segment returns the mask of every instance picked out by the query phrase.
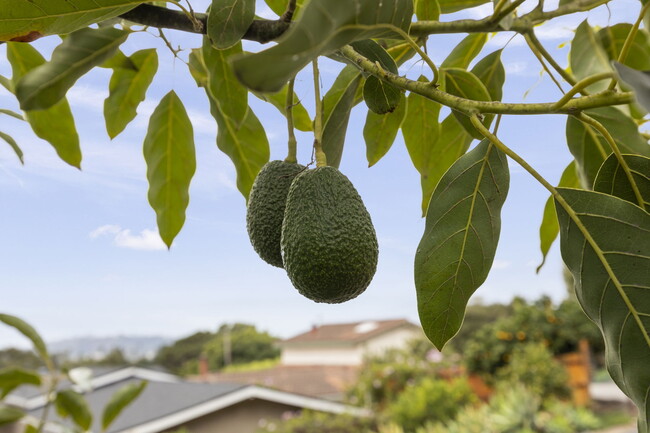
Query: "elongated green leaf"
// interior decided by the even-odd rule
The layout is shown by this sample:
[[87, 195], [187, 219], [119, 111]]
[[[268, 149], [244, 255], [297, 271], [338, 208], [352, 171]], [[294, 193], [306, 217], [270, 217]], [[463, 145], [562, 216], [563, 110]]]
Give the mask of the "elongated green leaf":
[[15, 118], [21, 120], [25, 120], [25, 119], [22, 115], [11, 110], [5, 109], [0, 109], [0, 114], [4, 114]]
[[376, 42], [371, 39], [365, 39], [351, 43], [351, 46], [360, 54], [374, 62], [378, 62], [386, 70], [395, 74], [398, 74], [398, 68], [396, 62], [384, 48]]
[[217, 104], [222, 115], [228, 117], [233, 124], [235, 128], [243, 121], [246, 116], [248, 109], [248, 91], [235, 77], [229, 62], [232, 56], [243, 53], [241, 42], [225, 50], [217, 50], [212, 47], [206, 36], [203, 40], [202, 52], [203, 60], [208, 77], [207, 82], [210, 94]]
[[401, 90], [381, 80], [374, 76], [369, 76], [364, 83], [363, 92], [363, 97], [368, 108], [375, 113], [381, 115], [393, 112], [397, 107], [401, 99], [402, 94]]
[[[545, 263], [549, 250], [559, 234], [559, 224], [556, 213], [555, 202], [551, 195], [545, 205], [543, 216], [539, 231], [540, 237], [540, 247], [543, 257], [542, 261], [535, 271], [539, 272]], [[563, 172], [558, 187], [576, 188], [580, 187], [575, 161], [572, 161]]]
[[487, 33], [475, 33], [467, 36], [456, 46], [440, 66], [442, 68], [454, 68], [467, 69], [472, 60], [480, 53], [487, 40]]
[[0, 405], [0, 426], [11, 424], [18, 421], [26, 415], [22, 410], [16, 408]]
[[481, 59], [472, 69], [471, 72], [484, 84], [488, 91], [492, 101], [501, 101], [503, 92], [503, 86], [506, 78], [505, 69], [501, 60], [501, 56], [502, 50], [498, 50]]
[[470, 8], [482, 5], [489, 2], [491, 0], [438, 0], [442, 13], [445, 14], [456, 12], [461, 10]]
[[242, 38], [255, 18], [255, 0], [213, 0], [209, 11], [207, 27], [207, 34], [214, 46], [219, 49], [223, 49], [228, 48], [238, 43]]
[[0, 132], [0, 139], [4, 140], [12, 149], [21, 162], [21, 164], [24, 164], [24, 155], [22, 150], [14, 139], [9, 135], [1, 131]]
[[[595, 74], [611, 71], [610, 61], [599, 39], [589, 24], [585, 19], [578, 27], [571, 45], [570, 54], [570, 66], [573, 73], [577, 79], [582, 79]], [[608, 81], [601, 81], [586, 88], [593, 93], [604, 90], [608, 87]]]
[[[217, 147], [232, 160], [237, 172], [237, 185], [240, 192], [247, 198], [255, 178], [262, 166], [268, 162], [270, 155], [269, 143], [264, 129], [259, 120], [247, 104], [247, 90], [228, 71], [225, 76], [219, 74], [224, 70], [231, 71], [227, 63], [229, 54], [241, 52], [241, 46], [237, 45], [227, 50], [213, 50], [205, 41], [202, 50], [193, 52], [194, 58], [190, 59], [190, 69], [198, 85], [205, 88], [210, 101], [211, 113], [218, 123]], [[238, 118], [243, 107], [243, 118]]]
[[415, 11], [418, 21], [437, 21], [441, 13], [441, 9], [438, 0], [415, 0]]
[[617, 73], [622, 81], [628, 85], [633, 89], [638, 102], [645, 110], [650, 111], [650, 71], [639, 71], [630, 68], [618, 62], [614, 62]]
[[[259, 53], [239, 57], [232, 62], [238, 78], [249, 88], [265, 92], [274, 92], [279, 90], [306, 65], [321, 54], [329, 53], [355, 40], [389, 36], [398, 37], [391, 29], [395, 27], [408, 32], [413, 12], [413, 0], [312, 0], [305, 6], [301, 15], [277, 45]], [[258, 65], [267, 65], [263, 69]]]
[[[639, 204], [631, 186], [630, 182], [623, 169], [617, 157], [612, 154], [605, 161], [598, 172], [593, 189], [596, 191], [615, 196], [635, 204]], [[650, 158], [644, 156], [634, 155], [622, 155], [630, 170], [644, 202], [646, 210], [650, 209]]]
[[[297, 95], [294, 92], [292, 111], [293, 109], [293, 119], [295, 128], [301, 131], [313, 131], [312, 121], [307, 111], [301, 103]], [[283, 115], [286, 115], [286, 98], [288, 89], [288, 85], [282, 88], [279, 92], [270, 94], [269, 93], [251, 92], [257, 97], [262, 100], [270, 103], [276, 107]]]
[[[480, 101], [491, 101], [490, 94], [484, 84], [472, 73], [462, 69], [452, 68], [450, 69], [444, 69], [446, 90], [450, 94], [468, 99]], [[453, 110], [453, 113], [457, 119], [469, 134], [478, 139], [482, 138], [482, 134], [480, 134], [472, 124], [469, 117], [465, 114]], [[482, 123], [487, 127], [489, 127], [494, 117], [493, 115], [485, 115]]]
[[182, 103], [174, 91], [170, 91], [160, 102], [151, 117], [143, 148], [145, 158], [147, 165], [147, 178], [149, 182], [149, 202], [156, 213], [159, 232], [163, 241], [170, 247], [174, 239], [181, 229], [185, 220], [185, 212], [189, 202], [189, 187], [196, 168], [196, 159], [192, 124]]
[[406, 114], [406, 99], [401, 95], [401, 100], [397, 106], [397, 109], [390, 113], [382, 115], [377, 114], [371, 111], [368, 111], [364, 128], [363, 133], [366, 145], [366, 153], [368, 162], [370, 167], [377, 163], [390, 149], [395, 139]]
[[15, 329], [30, 340], [32, 343], [36, 352], [42, 360], [49, 360], [49, 355], [45, 344], [38, 332], [30, 325], [18, 317], [6, 314], [0, 314], [0, 322], [1, 322]]
[[110, 27], [105, 27], [97, 29], [86, 28], [70, 34], [53, 52], [51, 61], [43, 64], [25, 74], [16, 85], [16, 95], [23, 110], [41, 110], [49, 108], [61, 100], [78, 79], [94, 67], [99, 65], [112, 56], [119, 46], [125, 41], [129, 34], [128, 32]]
[[639, 410], [639, 433], [648, 433], [650, 382], [650, 322], [650, 301], [647, 295], [650, 288], [648, 273], [650, 266], [650, 214], [624, 200], [601, 193], [563, 188], [557, 190], [571, 209], [565, 209], [556, 199], [556, 204], [560, 227], [561, 251], [563, 259], [574, 277], [576, 294], [584, 311], [600, 328], [605, 340], [607, 366], [610, 374], [616, 383], [635, 403]]
[[0, 0], [0, 41], [16, 40], [21, 41], [30, 41], [44, 35], [67, 34], [92, 24], [112, 18], [127, 12], [145, 1], [139, 0], [68, 0], [64, 1], [38, 0], [21, 1], [11, 0]]
[[135, 65], [132, 60], [128, 57], [118, 48], [113, 55], [98, 67], [112, 69], [121, 68], [130, 69], [134, 71], [138, 71], [138, 66]]
[[104, 115], [108, 134], [110, 138], [114, 138], [137, 116], [137, 108], [144, 99], [148, 88], [157, 72], [158, 64], [158, 57], [155, 49], [146, 49], [134, 53], [129, 60], [137, 69], [123, 68], [119, 67], [114, 69], [109, 86], [109, 95], [104, 102]]
[[417, 250], [415, 261], [415, 281], [417, 292], [419, 315], [425, 334], [440, 350], [459, 330], [463, 320], [465, 308], [470, 297], [485, 280], [493, 262], [500, 233], [500, 210], [506, 198], [509, 187], [509, 175], [506, 156], [485, 139], [474, 149], [459, 159], [444, 175], [433, 193], [427, 215], [425, 231]]
[[322, 147], [327, 157], [328, 165], [338, 167], [340, 163], [343, 151], [345, 138], [351, 110], [356, 103], [355, 96], [360, 85], [362, 77], [359, 71], [354, 66], [346, 66], [339, 75], [332, 86], [323, 98], [323, 138]]
[[14, 93], [14, 86], [11, 80], [4, 76], [0, 75], [0, 85], [2, 85], [5, 89], [11, 93]]
[[92, 423], [92, 414], [88, 405], [83, 396], [75, 391], [69, 389], [57, 392], [55, 400], [55, 406], [59, 415], [64, 418], [70, 417], [76, 425], [81, 428], [82, 431], [87, 431]]
[[102, 420], [102, 429], [106, 431], [112, 423], [121, 413], [128, 406], [141, 394], [146, 387], [147, 383], [145, 382], [139, 382], [141, 383], [127, 385], [118, 390], [112, 397], [104, 409]]
[[[35, 134], [39, 137], [49, 142], [54, 148], [61, 159], [72, 166], [80, 168], [82, 158], [78, 135], [76, 130], [72, 113], [68, 102], [64, 99], [52, 107], [46, 110], [32, 111], [25, 112], [25, 116]], [[28, 72], [44, 63], [45, 59], [30, 44], [18, 43], [7, 43], [7, 57], [12, 66], [13, 74], [12, 81], [14, 85]]]
[[28, 385], [41, 386], [41, 379], [37, 372], [17, 367], [7, 367], [9, 368], [0, 369], [0, 400], [16, 388], [23, 385]]
[[[582, 183], [585, 188], [591, 189], [599, 169], [607, 157], [612, 153], [612, 149], [602, 136], [592, 128], [570, 116], [567, 121], [567, 127], [566, 131], [568, 147], [576, 160]], [[588, 110], [585, 113], [602, 123], [613, 137], [622, 153], [636, 154], [650, 157], [650, 147], [647, 142], [640, 134], [635, 122], [621, 111], [613, 107], [603, 107], [598, 109]]]

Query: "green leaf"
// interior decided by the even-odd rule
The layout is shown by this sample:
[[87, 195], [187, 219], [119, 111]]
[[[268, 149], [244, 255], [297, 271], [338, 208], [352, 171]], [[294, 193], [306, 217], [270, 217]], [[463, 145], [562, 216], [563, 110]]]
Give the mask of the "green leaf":
[[366, 153], [368, 162], [370, 167], [377, 163], [390, 149], [397, 135], [399, 129], [406, 115], [406, 101], [404, 96], [400, 95], [401, 100], [394, 111], [384, 115], [380, 115], [368, 110], [363, 133], [366, 145]]
[[7, 406], [0, 406], [0, 426], [11, 424], [18, 421], [26, 415], [22, 410]]
[[109, 95], [104, 102], [104, 115], [108, 134], [111, 139], [116, 137], [137, 115], [137, 108], [144, 99], [148, 88], [153, 80], [158, 68], [158, 58], [156, 49], [145, 49], [135, 53], [128, 59], [137, 69], [123, 68], [114, 68], [109, 87]]
[[[555, 202], [551, 195], [545, 205], [543, 216], [539, 231], [540, 237], [540, 247], [543, 257], [542, 261], [536, 270], [538, 274], [545, 263], [549, 250], [559, 234], [559, 224], [556, 213]], [[572, 161], [563, 172], [558, 187], [576, 188], [580, 187], [575, 161]]]
[[425, 334], [439, 350], [457, 333], [462, 323], [465, 309], [470, 297], [485, 280], [494, 260], [501, 226], [500, 212], [509, 188], [509, 174], [506, 156], [485, 139], [474, 149], [459, 159], [443, 176], [433, 194], [427, 215], [425, 231], [416, 253], [415, 264], [415, 281], [417, 293], [419, 315]]
[[[633, 191], [632, 186], [621, 165], [616, 155], [612, 154], [605, 161], [598, 172], [593, 189], [596, 191], [615, 196], [632, 203], [638, 205], [637, 199]], [[650, 209], [650, 158], [644, 156], [634, 155], [622, 155], [631, 172], [645, 205], [645, 210]]]
[[456, 46], [440, 66], [442, 68], [454, 68], [467, 69], [472, 60], [480, 53], [487, 40], [487, 33], [475, 33], [467, 36]]
[[[46, 110], [32, 111], [25, 112], [25, 116], [35, 134], [39, 137], [49, 142], [54, 148], [61, 159], [74, 167], [80, 168], [82, 158], [79, 140], [69, 103], [64, 99], [52, 107]], [[28, 72], [45, 63], [45, 59], [31, 45], [22, 43], [7, 43], [7, 57], [12, 66], [13, 74], [12, 81], [14, 85]]]
[[222, 115], [229, 118], [236, 129], [246, 116], [249, 109], [248, 104], [248, 91], [235, 77], [229, 62], [233, 56], [242, 53], [242, 47], [241, 43], [235, 45], [225, 50], [217, 50], [212, 47], [207, 37], [203, 38], [202, 54], [206, 72], [208, 76], [207, 83], [210, 94], [215, 100]]
[[650, 371], [647, 367], [650, 363], [650, 303], [647, 295], [650, 288], [648, 273], [650, 266], [650, 215], [637, 206], [619, 198], [596, 192], [561, 188], [557, 190], [570, 208], [564, 208], [556, 198], [557, 213], [561, 229], [560, 235], [562, 257], [574, 277], [576, 294], [584, 311], [600, 328], [605, 340], [607, 368], [614, 381], [635, 403], [639, 410], [639, 433], [648, 433], [650, 382]]
[[488, 55], [478, 62], [471, 71], [485, 86], [487, 89], [492, 101], [501, 101], [502, 97], [504, 83], [506, 78], [505, 69], [501, 60], [501, 56], [502, 50], [498, 50]]
[[14, 86], [11, 80], [4, 76], [0, 75], [0, 85], [1, 85], [8, 91], [13, 94], [14, 92]]
[[[397, 28], [408, 31], [413, 13], [413, 0], [312, 0], [305, 6], [301, 15], [275, 46], [261, 52], [236, 58], [233, 62], [236, 75], [246, 86], [254, 90], [265, 92], [274, 92], [279, 90], [306, 65], [321, 54], [329, 53], [355, 40], [383, 37], [399, 37], [392, 29]], [[266, 65], [262, 69], [259, 65]]]
[[[247, 90], [235, 79], [227, 62], [230, 55], [241, 52], [241, 45], [237, 45], [227, 50], [214, 50], [204, 38], [203, 50], [196, 52], [195, 62], [189, 64], [198, 85], [205, 88], [210, 102], [211, 113], [218, 123], [217, 145], [234, 163], [237, 174], [237, 185], [240, 192], [247, 198], [255, 178], [262, 166], [268, 162], [270, 155], [269, 145], [265, 130], [257, 117], [249, 107], [247, 102], [248, 94]], [[243, 117], [238, 117], [243, 110]]]
[[[293, 102], [293, 115], [294, 127], [299, 130], [307, 132], [313, 130], [312, 121], [307, 111], [301, 103], [295, 92], [294, 91]], [[288, 89], [288, 85], [285, 85], [279, 92], [270, 94], [269, 93], [251, 92], [258, 98], [273, 105], [284, 115], [286, 115], [286, 98]]]
[[386, 70], [394, 74], [398, 74], [398, 67], [392, 56], [380, 45], [372, 39], [366, 39], [357, 41], [350, 44], [354, 49], [357, 52], [373, 62], [378, 62]]
[[[265, 0], [266, 3], [273, 12], [279, 16], [281, 16], [285, 11], [287, 7], [288, 1], [286, 0]], [[300, 12], [304, 2], [303, 0], [296, 0], [296, 9], [294, 15], [295, 18]]]
[[183, 226], [185, 219], [185, 212], [189, 202], [189, 187], [196, 168], [196, 159], [192, 124], [182, 103], [174, 91], [170, 91], [161, 101], [151, 116], [148, 129], [143, 148], [147, 167], [147, 178], [149, 182], [149, 202], [157, 215], [157, 220], [160, 236], [167, 246], [171, 247], [172, 242]]
[[72, 390], [69, 389], [56, 392], [55, 405], [59, 415], [64, 418], [70, 417], [77, 426], [83, 431], [88, 431], [92, 423], [92, 414], [86, 401], [82, 395]]
[[617, 62], [613, 63], [621, 80], [633, 89], [637, 100], [640, 105], [648, 111], [650, 111], [650, 71], [638, 71], [630, 68]]
[[18, 387], [24, 385], [28, 385], [41, 386], [41, 379], [38, 373], [34, 371], [28, 370], [18, 367], [8, 367], [0, 370], [0, 400], [2, 399], [12, 391]]
[[229, 48], [235, 44], [239, 43], [255, 18], [255, 0], [213, 0], [209, 12], [207, 26], [207, 34], [212, 43], [216, 48], [221, 49]]
[[[610, 61], [618, 59], [622, 48], [632, 28], [632, 24], [626, 23], [621, 23], [611, 26], [605, 27], [598, 31], [597, 35]], [[644, 31], [638, 31], [632, 43], [624, 64], [629, 67], [639, 70], [646, 70], [650, 69], [650, 35]]]
[[131, 58], [127, 57], [120, 49], [116, 49], [114, 55], [98, 66], [102, 68], [114, 69], [121, 68], [130, 69], [134, 71], [138, 71], [138, 67], [132, 62]]
[[102, 420], [102, 429], [105, 431], [120, 414], [128, 406], [140, 395], [145, 388], [147, 384], [146, 382], [139, 382], [141, 383], [127, 385], [118, 390], [112, 397], [104, 409]]
[[[589, 24], [586, 18], [578, 27], [571, 45], [570, 54], [570, 67], [575, 77], [579, 80], [595, 74], [612, 71], [609, 59], [599, 39]], [[608, 87], [608, 81], [604, 80], [597, 83], [590, 85], [586, 89], [593, 93], [604, 90]]]
[[36, 352], [42, 360], [47, 361], [50, 359], [46, 346], [43, 340], [36, 330], [30, 325], [18, 317], [6, 314], [0, 314], [0, 322], [12, 327], [29, 339], [32, 343]]
[[490, 2], [490, 0], [438, 0], [441, 10], [442, 14], [447, 14], [474, 7]]
[[24, 121], [25, 119], [22, 115], [11, 110], [5, 109], [0, 109], [0, 114], [4, 114], [15, 118]]
[[[491, 101], [490, 94], [483, 83], [474, 74], [463, 69], [452, 68], [450, 69], [444, 69], [444, 79], [447, 93], [464, 98], [479, 101]], [[467, 132], [475, 138], [480, 139], [484, 136], [472, 125], [470, 118], [465, 114], [454, 110], [453, 112], [457, 119]], [[485, 115], [482, 123], [488, 128], [494, 117], [493, 115]]]
[[397, 107], [400, 101], [402, 93], [401, 90], [390, 84], [386, 83], [374, 76], [369, 76], [364, 83], [363, 92], [363, 97], [368, 108], [375, 113], [381, 115], [393, 112]]
[[16, 85], [16, 95], [23, 110], [44, 110], [54, 105], [61, 100], [78, 79], [94, 67], [99, 65], [111, 57], [128, 36], [129, 32], [109, 27], [105, 27], [97, 29], [86, 28], [75, 32], [67, 36], [59, 46], [53, 52], [51, 61], [37, 67], [25, 74]]
[[359, 71], [354, 66], [346, 66], [341, 72], [330, 89], [323, 98], [323, 133], [322, 146], [327, 158], [328, 165], [338, 167], [340, 163], [343, 151], [345, 138], [350, 115], [352, 109], [356, 103], [355, 96], [360, 85], [362, 77]]
[[24, 164], [23, 152], [15, 140], [9, 135], [1, 131], [0, 132], [0, 138], [9, 144], [9, 145], [13, 150], [16, 155], [19, 159], [22, 165], [23, 164]]
[[[569, 115], [566, 132], [568, 147], [575, 158], [583, 186], [590, 189], [593, 184], [600, 167], [607, 157], [612, 153], [612, 149], [602, 136], [591, 127]], [[590, 116], [603, 124], [613, 137], [622, 153], [636, 154], [650, 156], [650, 147], [645, 139], [640, 135], [636, 123], [628, 116], [616, 108], [612, 107], [604, 107], [585, 111]]]
[[418, 21], [437, 21], [441, 13], [441, 9], [438, 0], [415, 0], [415, 10], [416, 16]]
[[67, 34], [101, 21], [116, 17], [127, 12], [145, 1], [139, 0], [74, 0], [59, 1], [45, 0], [33, 0], [16, 2], [16, 0], [0, 0], [0, 41], [19, 40], [30, 41], [44, 35]]

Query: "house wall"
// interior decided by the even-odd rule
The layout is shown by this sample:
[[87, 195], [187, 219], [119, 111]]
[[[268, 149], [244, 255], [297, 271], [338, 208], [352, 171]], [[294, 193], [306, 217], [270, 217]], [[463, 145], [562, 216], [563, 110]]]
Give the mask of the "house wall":
[[342, 345], [335, 347], [319, 346], [309, 347], [311, 346], [295, 347], [284, 347], [281, 356], [281, 363], [285, 365], [349, 365], [354, 366], [361, 365], [363, 361], [363, 348], [359, 346], [349, 346]]
[[364, 354], [368, 356], [381, 355], [390, 349], [406, 349], [409, 342], [412, 340], [423, 336], [422, 332], [419, 328], [411, 327], [403, 327], [380, 335], [365, 342], [363, 350]]
[[299, 411], [300, 409], [296, 407], [257, 399], [252, 399], [220, 410], [215, 413], [203, 416], [187, 423], [165, 431], [169, 433], [175, 432], [184, 427], [190, 433], [255, 433], [263, 423], [274, 422], [278, 422], [285, 413]]
[[422, 336], [421, 329], [414, 327], [403, 327], [379, 335], [364, 342], [356, 345], [347, 345], [343, 343], [329, 346], [316, 344], [292, 347], [283, 347], [281, 358], [281, 364], [286, 365], [335, 365], [358, 366], [363, 364], [364, 357], [383, 354], [389, 349], [405, 349], [409, 341]]
[[0, 433], [18, 433], [23, 430], [21, 430], [21, 426], [17, 423], [13, 423], [8, 425], [0, 426]]

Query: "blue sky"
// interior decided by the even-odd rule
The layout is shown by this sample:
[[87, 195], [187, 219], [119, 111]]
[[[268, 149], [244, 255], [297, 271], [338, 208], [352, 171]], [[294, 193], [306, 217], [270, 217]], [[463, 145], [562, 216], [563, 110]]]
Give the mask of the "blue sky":
[[[122, 48], [127, 53], [154, 46], [159, 47], [160, 69], [134, 122], [112, 142], [106, 133], [101, 112], [111, 71], [97, 69], [81, 79], [68, 94], [81, 139], [84, 156], [81, 172], [58, 160], [53, 150], [16, 119], [0, 117], [0, 130], [12, 134], [25, 151], [25, 166], [20, 165], [8, 147], [0, 147], [0, 310], [27, 319], [49, 340], [85, 335], [149, 335], [182, 336], [201, 329], [214, 329], [224, 322], [247, 322], [284, 337], [321, 323], [404, 317], [418, 323], [412, 261], [425, 224], [420, 217], [420, 184], [400, 134], [386, 158], [368, 169], [362, 133], [366, 107], [359, 106], [352, 112], [341, 169], [356, 186], [372, 216], [380, 246], [378, 271], [368, 290], [356, 299], [341, 305], [314, 304], [297, 293], [282, 270], [269, 266], [255, 255], [245, 231], [245, 201], [235, 186], [235, 174], [231, 162], [215, 145], [216, 127], [202, 89], [197, 89], [183, 62], [175, 59], [156, 36], [142, 33], [131, 36]], [[198, 161], [185, 225], [170, 252], [164, 249], [155, 229], [155, 215], [148, 205], [142, 144], [149, 116], [160, 99], [172, 88], [181, 96], [193, 121]], [[488, 302], [508, 302], [514, 295], [534, 299], [546, 293], [559, 301], [565, 293], [558, 247], [553, 248], [545, 267], [537, 276], [534, 269], [540, 262], [538, 227], [548, 193], [517, 166], [511, 163], [511, 191], [504, 207], [501, 239], [492, 273], [475, 295]], [[571, 158], [565, 145], [564, 116], [504, 117], [500, 129], [500, 137], [535, 166], [548, 179], [555, 183]], [[510, 42], [502, 57], [508, 73], [504, 101], [552, 101], [560, 95], [519, 36]], [[614, 0], [610, 7], [554, 21], [537, 29], [538, 36], [564, 66], [567, 62], [569, 42], [577, 25], [587, 17], [593, 26], [633, 20], [639, 11], [639, 0]], [[286, 125], [278, 111], [250, 96], [251, 105], [267, 129], [273, 159], [283, 159], [286, 153]], [[432, 36], [428, 44], [429, 53], [438, 64], [463, 36]], [[311, 78], [307, 70], [298, 75], [297, 92], [313, 114]], [[201, 37], [168, 31], [173, 44], [189, 49], [201, 45]], [[329, 61], [321, 62], [324, 88], [328, 88], [341, 65]], [[0, 346], [26, 345], [17, 333], [0, 327]], [[312, 136], [299, 133], [299, 162], [309, 162]], [[511, 34], [494, 35], [479, 58], [504, 46]], [[442, 19], [486, 16], [491, 8], [480, 7]], [[415, 77], [426, 71], [421, 63], [409, 62], [400, 72]], [[59, 39], [51, 36], [34, 44], [47, 56]], [[12, 95], [1, 89], [0, 108], [18, 109]], [[11, 76], [4, 47], [0, 47], [0, 75]], [[206, 10], [207, 0], [192, 0], [195, 10]], [[259, 3], [258, 15], [269, 14], [268, 8]], [[247, 42], [246, 49], [259, 50], [261, 46]], [[547, 8], [555, 7], [558, 1], [547, 1]], [[523, 11], [537, 2], [526, 1]]]

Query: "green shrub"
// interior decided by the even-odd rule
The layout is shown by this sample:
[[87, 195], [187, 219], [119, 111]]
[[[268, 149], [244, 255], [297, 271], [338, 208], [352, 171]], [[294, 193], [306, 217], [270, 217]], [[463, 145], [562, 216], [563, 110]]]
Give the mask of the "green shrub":
[[429, 422], [447, 421], [453, 419], [457, 412], [470, 403], [475, 403], [477, 399], [467, 381], [461, 378], [450, 381], [426, 378], [414, 386], [408, 387], [400, 394], [396, 401], [387, 408], [385, 415], [389, 420], [403, 427], [406, 432], [413, 432], [419, 427]]
[[543, 398], [554, 396], [564, 398], [570, 396], [570, 390], [567, 385], [568, 377], [566, 370], [559, 362], [555, 360], [549, 350], [541, 343], [527, 343], [514, 348], [508, 364], [497, 372], [497, 380], [501, 382], [524, 385], [535, 394]]
[[257, 431], [260, 433], [266, 433], [270, 432], [279, 433], [372, 433], [376, 432], [376, 424], [373, 418], [360, 418], [349, 415], [344, 415], [330, 414], [308, 411], [303, 412], [283, 421], [269, 421]]

